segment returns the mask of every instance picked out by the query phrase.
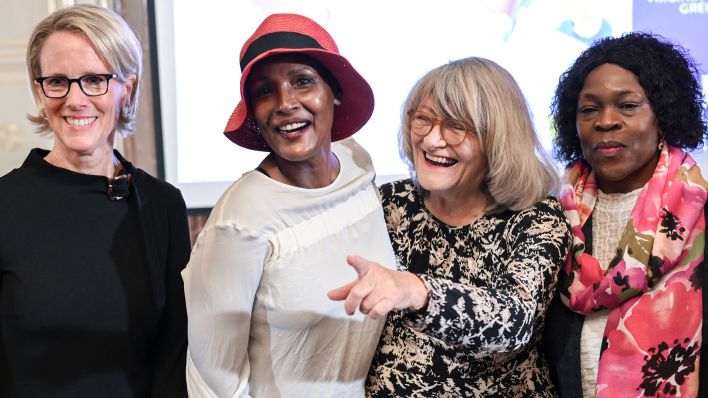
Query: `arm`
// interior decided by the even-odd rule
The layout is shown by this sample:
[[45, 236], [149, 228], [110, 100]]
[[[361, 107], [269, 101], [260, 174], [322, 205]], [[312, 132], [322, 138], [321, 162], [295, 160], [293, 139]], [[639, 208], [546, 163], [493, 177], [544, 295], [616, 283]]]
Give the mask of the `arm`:
[[158, 397], [173, 398], [186, 396], [186, 386], [184, 380], [185, 357], [187, 345], [187, 316], [185, 306], [184, 291], [180, 273], [187, 263], [190, 251], [189, 228], [186, 213], [186, 206], [180, 194], [175, 200], [175, 205], [168, 210], [169, 235], [165, 271], [165, 305], [158, 326], [157, 333], [152, 351], [153, 373], [153, 381], [151, 397]]
[[375, 263], [354, 257], [347, 260], [358, 272], [359, 277], [356, 281], [331, 291], [329, 295], [332, 300], [345, 300], [345, 309], [350, 315], [357, 309], [373, 318], [382, 316], [392, 309], [405, 309], [404, 318], [409, 325], [421, 332], [450, 344], [473, 348], [480, 351], [507, 351], [517, 349], [528, 343], [532, 334], [534, 321], [544, 313], [556, 283], [556, 275], [569, 249], [570, 236], [566, 220], [556, 202], [553, 208], [541, 204], [544, 211], [528, 211], [520, 215], [511, 231], [512, 253], [506, 266], [507, 272], [499, 277], [504, 279], [503, 287], [495, 288], [469, 285], [424, 275], [419, 278], [409, 272], [391, 271]]
[[209, 225], [200, 235], [187, 268], [183, 273], [189, 320], [189, 348], [187, 362], [187, 383], [190, 397], [237, 397], [248, 396], [248, 383], [250, 370], [248, 352], [251, 312], [264, 265], [270, 253], [270, 244], [265, 240], [256, 238], [234, 225], [214, 225]]
[[544, 201], [540, 210], [521, 213], [511, 231], [511, 256], [506, 266], [507, 272], [499, 276], [503, 281], [495, 288], [469, 285], [426, 276], [420, 276], [429, 285], [430, 297], [426, 310], [421, 312], [408, 311], [405, 315], [406, 322], [415, 329], [452, 345], [459, 345], [481, 351], [509, 351], [519, 349], [528, 343], [532, 335], [535, 321], [544, 314], [556, 284], [556, 276], [568, 252], [570, 239], [568, 227], [560, 208], [548, 207]]

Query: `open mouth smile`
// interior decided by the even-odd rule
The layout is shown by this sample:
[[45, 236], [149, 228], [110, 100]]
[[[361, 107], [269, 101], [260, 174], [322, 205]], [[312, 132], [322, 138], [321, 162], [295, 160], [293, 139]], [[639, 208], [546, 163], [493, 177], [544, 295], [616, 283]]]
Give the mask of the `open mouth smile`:
[[93, 123], [97, 118], [98, 117], [87, 117], [77, 118], [68, 116], [64, 118], [70, 126], [80, 127], [84, 127], [89, 125]]
[[293, 123], [289, 123], [277, 128], [276, 130], [280, 133], [283, 134], [291, 134], [300, 131], [306, 127], [310, 125], [310, 123], [308, 122], [297, 122]]
[[456, 159], [445, 157], [439, 156], [435, 156], [424, 152], [425, 158], [427, 162], [435, 166], [444, 167], [450, 167], [454, 165], [458, 162]]

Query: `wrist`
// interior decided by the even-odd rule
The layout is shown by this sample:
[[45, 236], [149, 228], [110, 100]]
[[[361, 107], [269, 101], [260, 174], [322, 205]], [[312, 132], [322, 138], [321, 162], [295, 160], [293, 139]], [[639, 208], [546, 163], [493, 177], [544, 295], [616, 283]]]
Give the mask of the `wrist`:
[[410, 308], [414, 311], [423, 311], [427, 308], [430, 297], [430, 292], [429, 287], [422, 278], [414, 274], [410, 274], [417, 280], [417, 285], [415, 290], [414, 299]]

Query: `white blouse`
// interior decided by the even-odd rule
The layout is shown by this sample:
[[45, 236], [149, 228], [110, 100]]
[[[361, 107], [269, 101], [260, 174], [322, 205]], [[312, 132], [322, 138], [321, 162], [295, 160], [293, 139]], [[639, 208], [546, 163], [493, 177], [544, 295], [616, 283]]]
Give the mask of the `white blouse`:
[[316, 189], [304, 189], [280, 183], [256, 171], [247, 172], [228, 189], [212, 211], [208, 221], [198, 238], [189, 263], [183, 273], [189, 320], [189, 347], [187, 363], [188, 389], [191, 397], [363, 397], [365, 377], [378, 342], [384, 319], [373, 321], [358, 313], [353, 316], [346, 316], [342, 302], [329, 301], [326, 292], [356, 279], [356, 273], [346, 262], [346, 255], [357, 254], [386, 266], [395, 267], [395, 260], [374, 181], [374, 172], [369, 155], [351, 139], [333, 144], [333, 151], [340, 161], [340, 173], [331, 185]]
[[[628, 193], [620, 194], [607, 194], [598, 190], [598, 197], [592, 215], [592, 247], [593, 255], [605, 270], [614, 256], [620, 239], [628, 222], [637, 199], [643, 187]], [[601, 310], [586, 316], [582, 328], [580, 346], [581, 378], [584, 398], [590, 398], [595, 397], [595, 393], [601, 346], [605, 328], [609, 314], [609, 310]]]

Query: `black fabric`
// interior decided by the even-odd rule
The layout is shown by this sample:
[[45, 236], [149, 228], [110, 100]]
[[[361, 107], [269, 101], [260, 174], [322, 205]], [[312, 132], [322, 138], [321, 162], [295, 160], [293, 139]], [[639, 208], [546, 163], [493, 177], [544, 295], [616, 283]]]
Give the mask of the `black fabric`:
[[34, 149], [20, 168], [0, 178], [0, 300], [0, 397], [185, 397], [186, 312], [180, 271], [187, 263], [190, 247], [184, 200], [175, 188], [137, 169], [115, 152], [132, 181], [127, 200], [110, 200], [107, 195], [108, 178], [101, 176], [86, 175], [55, 167], [44, 161], [47, 151]]
[[[703, 263], [699, 266], [703, 267], [702, 294], [703, 315], [702, 332], [702, 339], [699, 370], [700, 369], [698, 397], [708, 397], [708, 267], [706, 264], [706, 255], [708, 255], [708, 239], [705, 239], [705, 233], [704, 235], [704, 258]], [[704, 216], [708, 221], [708, 201], [704, 206]]]
[[240, 67], [242, 72], [250, 62], [261, 54], [268, 51], [281, 48], [298, 49], [323, 49], [323, 47], [312, 37], [296, 32], [273, 32], [262, 36], [255, 40], [249, 45], [240, 62]]
[[[580, 340], [584, 317], [568, 309], [560, 300], [560, 296], [557, 291], [547, 311], [543, 334], [543, 349], [548, 360], [551, 378], [560, 398], [582, 398], [582, 389], [580, 367]], [[586, 253], [592, 253], [592, 214], [583, 226], [582, 230], [586, 239]]]
[[420, 190], [411, 179], [381, 185], [380, 192], [389, 234], [398, 262], [398, 269], [419, 274], [431, 291], [426, 311], [393, 311], [389, 313], [367, 380], [367, 397], [555, 397], [547, 367], [539, 348], [544, 314], [553, 296], [557, 273], [567, 254], [571, 238], [569, 227], [559, 202], [553, 198], [544, 199], [523, 210], [484, 216], [468, 225], [452, 227], [439, 220], [426, 209]]

